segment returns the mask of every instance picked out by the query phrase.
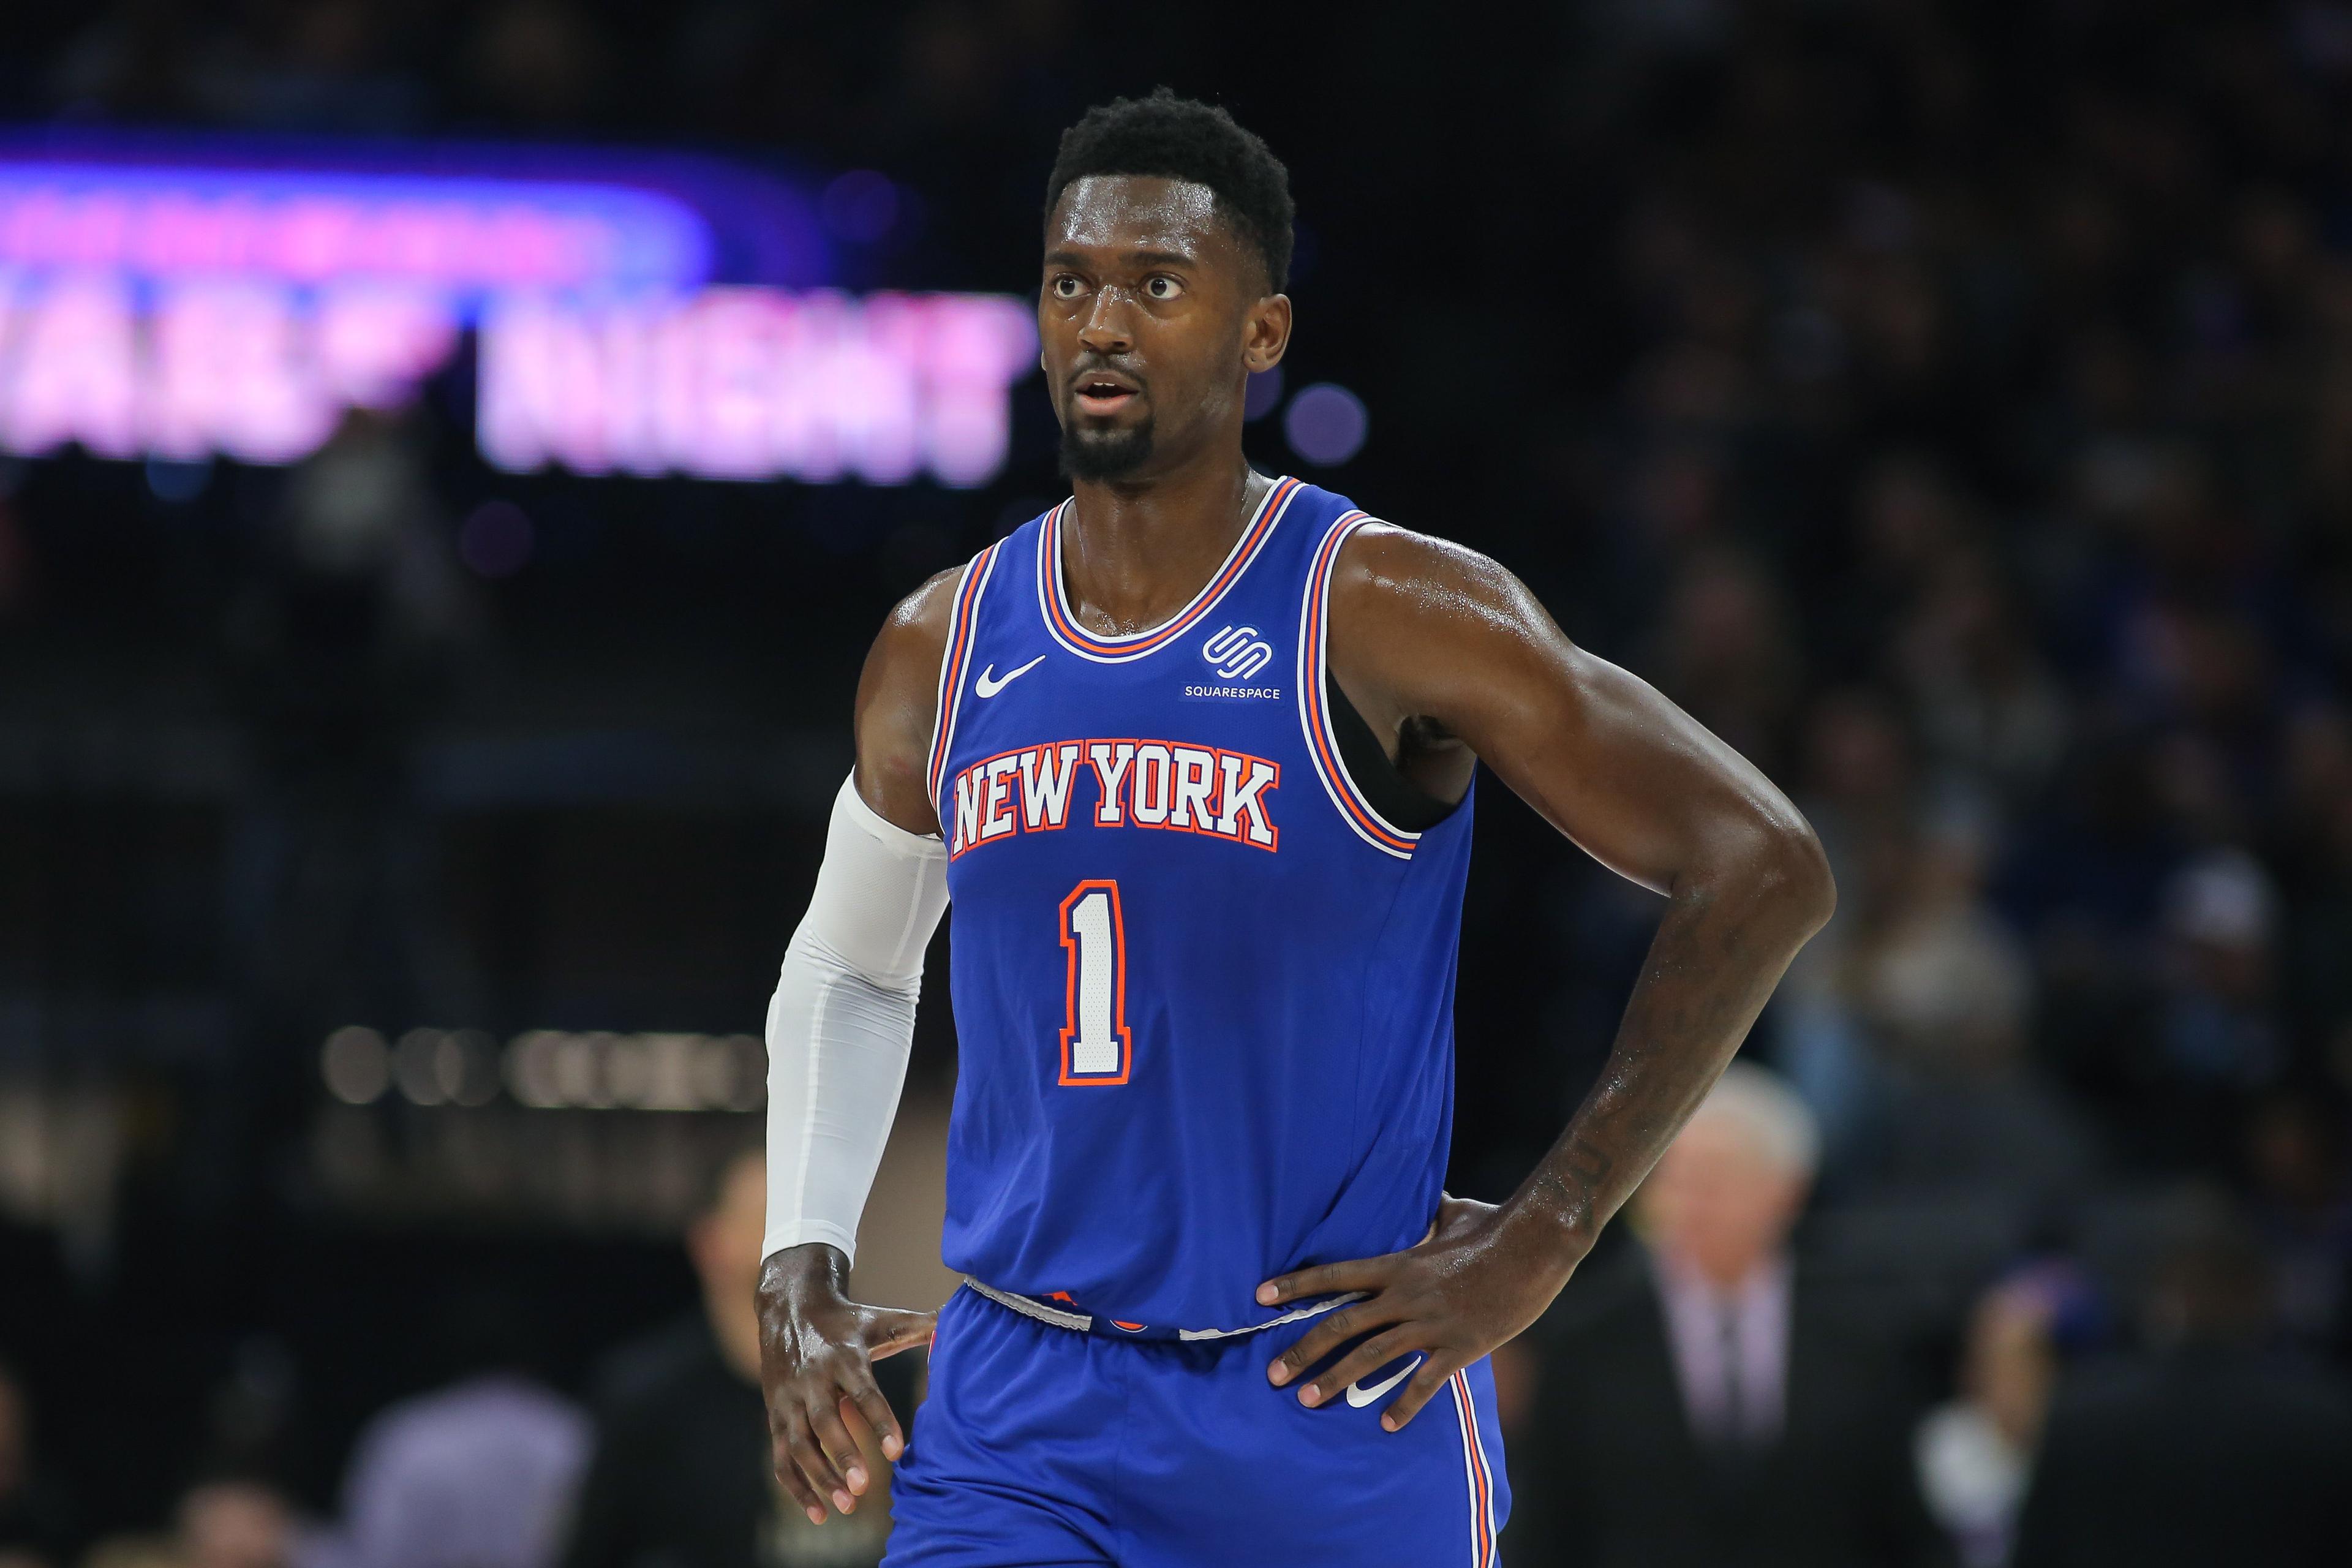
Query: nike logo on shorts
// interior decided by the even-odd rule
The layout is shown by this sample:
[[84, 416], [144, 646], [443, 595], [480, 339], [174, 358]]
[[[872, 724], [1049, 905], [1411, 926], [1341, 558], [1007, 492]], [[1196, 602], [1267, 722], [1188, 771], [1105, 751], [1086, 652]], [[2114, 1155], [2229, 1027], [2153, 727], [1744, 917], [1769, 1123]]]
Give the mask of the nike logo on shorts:
[[1417, 1354], [1402, 1369], [1369, 1389], [1362, 1387], [1360, 1382], [1350, 1384], [1343, 1393], [1349, 1407], [1361, 1408], [1370, 1404], [1395, 1387], [1415, 1370], [1423, 1358]]
[[1045, 655], [1039, 655], [1025, 664], [1011, 670], [1001, 679], [993, 678], [992, 661], [974, 679], [974, 690], [977, 696], [982, 699], [992, 698], [1015, 679], [1043, 661]]

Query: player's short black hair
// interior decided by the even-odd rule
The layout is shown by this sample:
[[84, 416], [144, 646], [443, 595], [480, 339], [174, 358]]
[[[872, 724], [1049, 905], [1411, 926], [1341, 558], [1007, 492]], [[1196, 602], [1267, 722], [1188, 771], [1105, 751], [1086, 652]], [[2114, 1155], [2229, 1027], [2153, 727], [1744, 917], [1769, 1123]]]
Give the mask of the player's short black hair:
[[1163, 86], [1142, 99], [1120, 99], [1092, 108], [1064, 133], [1048, 184], [1045, 206], [1049, 215], [1071, 182], [1093, 175], [1166, 176], [1206, 186], [1241, 238], [1260, 252], [1273, 291], [1285, 289], [1292, 253], [1295, 210], [1286, 167], [1259, 137], [1239, 125], [1225, 109], [1179, 96]]

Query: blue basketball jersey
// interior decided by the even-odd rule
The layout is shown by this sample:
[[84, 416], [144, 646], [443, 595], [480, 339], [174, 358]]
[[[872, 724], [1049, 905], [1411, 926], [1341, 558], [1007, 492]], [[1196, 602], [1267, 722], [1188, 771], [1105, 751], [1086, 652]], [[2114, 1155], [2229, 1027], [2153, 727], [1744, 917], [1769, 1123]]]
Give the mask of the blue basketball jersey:
[[950, 1136], [944, 1260], [989, 1286], [1069, 1304], [1131, 1333], [1247, 1328], [1274, 1315], [1253, 1300], [1260, 1281], [1297, 1266], [1393, 1251], [1420, 1240], [1436, 1211], [1451, 1132], [1452, 1009], [1471, 802], [1417, 834], [1376, 812], [1344, 768], [1326, 698], [1325, 627], [1329, 573], [1343, 540], [1369, 519], [1342, 498], [1288, 478], [1273, 485], [1226, 560], [1190, 605], [1157, 629], [1113, 637], [1088, 631], [1069, 610], [1059, 558], [1070, 502], [1026, 524], [972, 560], [958, 585], [928, 775], [950, 856], [952, 994], [961, 1059]]

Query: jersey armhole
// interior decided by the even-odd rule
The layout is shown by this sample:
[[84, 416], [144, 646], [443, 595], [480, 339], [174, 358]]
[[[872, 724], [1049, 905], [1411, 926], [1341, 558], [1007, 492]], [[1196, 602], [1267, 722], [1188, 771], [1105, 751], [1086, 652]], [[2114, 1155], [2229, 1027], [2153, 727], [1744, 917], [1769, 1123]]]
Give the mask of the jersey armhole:
[[[1355, 529], [1377, 520], [1352, 510], [1333, 521], [1315, 552], [1302, 598], [1297, 668], [1298, 706], [1308, 754], [1326, 792], [1349, 828], [1370, 847], [1396, 858], [1411, 859], [1422, 831], [1390, 817], [1360, 785], [1347, 761], [1334, 710], [1344, 709], [1372, 753], [1387, 767], [1384, 751], [1328, 675], [1327, 654], [1329, 581], [1341, 547]], [[1378, 776], [1366, 759], [1365, 776]], [[1412, 787], [1399, 775], [1397, 784]]]
[[1449, 817], [1461, 803], [1448, 803], [1423, 790], [1389, 758], [1385, 748], [1327, 667], [1325, 671], [1326, 695], [1341, 767], [1364, 797], [1389, 821], [1414, 833], [1426, 832]]

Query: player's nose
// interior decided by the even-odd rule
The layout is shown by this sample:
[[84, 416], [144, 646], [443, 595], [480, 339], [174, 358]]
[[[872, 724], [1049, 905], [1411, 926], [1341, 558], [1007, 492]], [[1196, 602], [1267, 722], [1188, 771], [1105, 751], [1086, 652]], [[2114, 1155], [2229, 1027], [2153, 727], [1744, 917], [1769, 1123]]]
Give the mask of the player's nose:
[[1117, 298], [1117, 290], [1104, 289], [1097, 294], [1079, 330], [1080, 342], [1090, 351], [1103, 354], [1123, 353], [1133, 345], [1129, 310], [1124, 301]]

